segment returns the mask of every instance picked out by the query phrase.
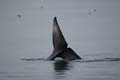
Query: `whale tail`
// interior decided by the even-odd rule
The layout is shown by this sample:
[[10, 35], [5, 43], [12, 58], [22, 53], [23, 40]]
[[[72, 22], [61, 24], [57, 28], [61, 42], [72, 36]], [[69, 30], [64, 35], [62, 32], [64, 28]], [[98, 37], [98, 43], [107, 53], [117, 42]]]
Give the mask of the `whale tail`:
[[60, 57], [66, 60], [70, 60], [81, 59], [72, 49], [67, 47], [68, 45], [62, 33], [58, 24], [57, 19], [58, 18], [54, 17], [53, 22], [53, 30], [52, 37], [53, 45], [54, 49], [52, 54], [48, 57], [48, 60], [53, 60], [57, 57]]

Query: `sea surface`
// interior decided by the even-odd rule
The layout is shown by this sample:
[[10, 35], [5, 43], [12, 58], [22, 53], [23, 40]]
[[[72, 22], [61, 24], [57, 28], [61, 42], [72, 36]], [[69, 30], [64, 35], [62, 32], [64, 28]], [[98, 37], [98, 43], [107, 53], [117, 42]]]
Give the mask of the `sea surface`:
[[119, 71], [120, 63], [120, 58], [104, 58], [90, 59], [86, 59], [74, 61], [63, 61], [65, 60], [48, 61], [40, 58], [38, 59], [25, 59], [17, 62], [5, 64], [0, 64], [0, 80], [119, 80], [120, 78], [120, 69]]

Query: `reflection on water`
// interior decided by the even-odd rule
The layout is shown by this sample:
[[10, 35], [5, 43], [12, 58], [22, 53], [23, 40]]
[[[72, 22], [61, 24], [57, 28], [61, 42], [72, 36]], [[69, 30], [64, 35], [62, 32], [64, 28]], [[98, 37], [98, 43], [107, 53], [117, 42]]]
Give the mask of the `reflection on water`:
[[54, 70], [57, 72], [66, 70], [70, 69], [68, 67], [68, 62], [63, 60], [58, 60], [60, 61], [55, 61], [54, 64]]
[[71, 67], [68, 61], [60, 60], [56, 60], [58, 61], [55, 61], [53, 65], [54, 65], [55, 77], [57, 79], [61, 79], [65, 78], [65, 75], [67, 71], [71, 69]]

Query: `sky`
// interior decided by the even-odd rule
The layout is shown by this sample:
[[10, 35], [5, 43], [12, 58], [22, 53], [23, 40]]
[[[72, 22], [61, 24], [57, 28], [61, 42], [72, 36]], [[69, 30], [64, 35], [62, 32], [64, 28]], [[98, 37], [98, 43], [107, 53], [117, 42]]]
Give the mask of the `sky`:
[[53, 49], [52, 42], [52, 27], [53, 17], [56, 16], [61, 29], [67, 41], [72, 48], [76, 49], [77, 52], [79, 52], [81, 48], [81, 55], [84, 55], [91, 52], [92, 53], [95, 48], [100, 51], [100, 50], [104, 48], [106, 52], [114, 53], [119, 54], [120, 52], [120, 35], [119, 37], [120, 31], [119, 33], [120, 27], [120, 0], [0, 0], [0, 62], [6, 61], [10, 61], [18, 60], [22, 58], [36, 58], [47, 57], [51, 54]]

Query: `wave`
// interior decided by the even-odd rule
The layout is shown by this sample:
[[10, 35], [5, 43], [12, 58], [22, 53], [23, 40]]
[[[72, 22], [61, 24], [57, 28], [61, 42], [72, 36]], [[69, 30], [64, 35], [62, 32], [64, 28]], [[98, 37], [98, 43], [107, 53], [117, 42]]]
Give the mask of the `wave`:
[[[75, 60], [75, 62], [105, 62], [116, 61], [120, 61], [120, 58], [100, 58], [96, 59], [87, 59]], [[25, 58], [24, 59], [20, 59], [20, 60], [27, 61], [49, 61], [47, 59], [43, 58], [28, 58], [30, 59]]]
[[77, 60], [77, 62], [107, 62], [116, 61], [120, 61], [120, 58], [101, 58], [97, 59], [89, 59]]
[[43, 58], [24, 58], [19, 60], [28, 61], [37, 61], [41, 60], [45, 61], [47, 59]]

